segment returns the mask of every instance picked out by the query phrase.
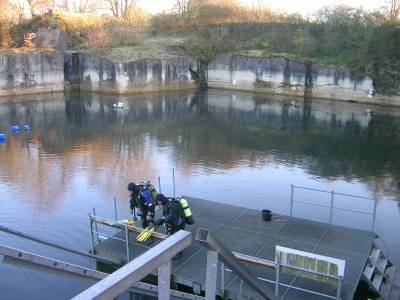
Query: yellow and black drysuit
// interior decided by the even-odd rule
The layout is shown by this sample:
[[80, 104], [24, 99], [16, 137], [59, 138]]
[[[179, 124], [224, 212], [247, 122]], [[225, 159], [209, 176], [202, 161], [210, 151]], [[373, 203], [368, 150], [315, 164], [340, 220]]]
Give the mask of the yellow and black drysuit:
[[167, 198], [162, 194], [158, 194], [156, 198], [157, 199], [157, 203], [163, 205], [163, 214], [161, 218], [155, 221], [155, 225], [158, 227], [165, 223], [167, 234], [171, 235], [175, 233], [180, 230], [185, 230], [185, 216], [181, 205], [179, 201], [174, 198]]

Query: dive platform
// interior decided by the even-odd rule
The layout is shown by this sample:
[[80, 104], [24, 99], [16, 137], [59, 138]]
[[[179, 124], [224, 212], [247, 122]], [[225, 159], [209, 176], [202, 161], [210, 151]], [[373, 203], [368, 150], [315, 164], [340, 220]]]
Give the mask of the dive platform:
[[[297, 250], [344, 260], [346, 265], [343, 279], [341, 285], [339, 298], [345, 300], [353, 299], [359, 282], [365, 276], [367, 267], [372, 265], [372, 254], [376, 255], [376, 248], [374, 243], [376, 233], [282, 215], [272, 215], [272, 221], [264, 221], [260, 211], [240, 207], [196, 198], [185, 197], [189, 202], [196, 224], [186, 226], [186, 230], [192, 232], [192, 244], [185, 249], [182, 256], [172, 260], [171, 270], [173, 282], [198, 294], [205, 291], [207, 251], [201, 244], [194, 240], [198, 229], [206, 229], [213, 233], [228, 249], [234, 252], [264, 260], [275, 262], [276, 245]], [[118, 264], [126, 264], [128, 259], [133, 260], [157, 244], [159, 240], [155, 238], [142, 243], [136, 241], [136, 233], [128, 230], [129, 250], [126, 241], [126, 231], [122, 230], [107, 236], [101, 236], [99, 228], [93, 234], [93, 245], [96, 255], [106, 258]], [[299, 276], [295, 273], [290, 273], [281, 272], [280, 279], [279, 298], [287, 300], [327, 299], [326, 295], [331, 295], [331, 299], [338, 299], [336, 294], [337, 286], [324, 282]], [[238, 276], [219, 262], [217, 281], [217, 294], [227, 299], [262, 299], [260, 295], [249, 286]], [[275, 289], [276, 272], [274, 268], [257, 264], [246, 263], [247, 270], [259, 278], [261, 282], [272, 290]], [[385, 285], [385, 268], [391, 268], [387, 259], [382, 275], [375, 275], [380, 280], [378, 290]], [[382, 261], [382, 255], [378, 255], [372, 268], [376, 269], [378, 259]], [[163, 228], [159, 228], [158, 232], [163, 234]], [[314, 291], [313, 295], [303, 290]]]

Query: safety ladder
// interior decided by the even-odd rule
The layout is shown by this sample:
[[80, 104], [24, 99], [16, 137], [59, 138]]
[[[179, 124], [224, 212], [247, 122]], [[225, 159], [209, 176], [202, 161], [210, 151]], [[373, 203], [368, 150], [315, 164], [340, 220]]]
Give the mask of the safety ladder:
[[385, 299], [389, 300], [389, 297], [392, 285], [393, 280], [396, 272], [396, 268], [393, 263], [389, 261], [389, 260], [380, 248], [374, 243], [369, 256], [363, 272], [363, 276], [372, 291], [379, 295], [379, 299]]

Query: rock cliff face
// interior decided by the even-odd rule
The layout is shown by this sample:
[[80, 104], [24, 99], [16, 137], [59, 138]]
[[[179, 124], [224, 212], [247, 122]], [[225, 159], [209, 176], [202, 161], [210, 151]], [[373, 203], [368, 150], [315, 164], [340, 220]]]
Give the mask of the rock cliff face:
[[[71, 70], [71, 76], [66, 71], [66, 77], [71, 78], [73, 84], [78, 84], [81, 90], [121, 94], [149, 91], [153, 91], [173, 89], [183, 89], [196, 87], [196, 82], [192, 75], [197, 73], [197, 61], [186, 57], [179, 57], [163, 60], [152, 60], [148, 59], [122, 63], [113, 62], [105, 58], [84, 54], [73, 54], [71, 58], [71, 63], [65, 64], [70, 66]], [[67, 63], [69, 58], [66, 59]]]
[[14, 53], [0, 54], [0, 96], [25, 94], [29, 94], [58, 91], [63, 91], [64, 87], [64, 55], [59, 52], [46, 52], [22, 53], [12, 52]]
[[235, 55], [221, 55], [208, 64], [208, 84], [210, 87], [252, 91], [295, 96], [320, 98], [369, 103], [378, 103], [390, 105], [400, 105], [400, 93], [389, 96], [377, 94], [375, 84], [373, 78], [369, 76], [355, 76], [347, 69], [341, 68], [328, 67], [308, 62], [293, 60], [282, 57], [258, 58]]
[[[14, 95], [44, 92], [63, 91], [65, 83], [81, 90], [105, 93], [122, 94], [151, 91], [174, 90], [188, 89], [197, 87], [201, 77], [206, 79], [209, 87], [237, 90], [241, 90], [299, 97], [316, 98], [400, 106], [400, 89], [397, 83], [393, 83], [391, 88], [393, 92], [389, 95], [380, 94], [376, 91], [381, 90], [371, 76], [354, 76], [348, 69], [324, 66], [307, 62], [279, 57], [260, 58], [235, 55], [220, 55], [210, 62], [206, 68], [201, 68], [197, 60], [186, 57], [174, 57], [167, 59], [145, 59], [121, 63], [86, 53], [39, 52], [31, 53], [15, 53], [0, 54], [0, 96]], [[204, 75], [200, 74], [199, 69], [205, 69]]]

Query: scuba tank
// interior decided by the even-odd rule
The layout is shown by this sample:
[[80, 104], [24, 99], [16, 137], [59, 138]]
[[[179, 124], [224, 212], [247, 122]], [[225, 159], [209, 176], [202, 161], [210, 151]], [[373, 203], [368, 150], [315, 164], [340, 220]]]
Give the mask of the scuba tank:
[[192, 213], [187, 200], [183, 198], [177, 198], [177, 200], [180, 204], [182, 208], [184, 216], [185, 216], [185, 223], [191, 225], [195, 223], [194, 219], [193, 218]]
[[156, 189], [155, 189], [153, 184], [149, 181], [145, 182], [147, 183], [142, 183], [143, 186], [150, 191], [151, 195], [151, 197], [152, 197], [154, 201], [156, 201], [156, 197], [158, 193], [157, 193]]

